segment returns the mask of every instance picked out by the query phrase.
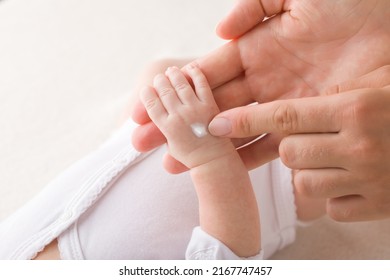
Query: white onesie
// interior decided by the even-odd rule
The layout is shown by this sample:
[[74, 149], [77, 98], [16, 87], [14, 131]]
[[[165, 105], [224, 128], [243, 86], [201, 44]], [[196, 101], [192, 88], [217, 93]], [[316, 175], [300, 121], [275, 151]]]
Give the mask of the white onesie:
[[[61, 259], [239, 259], [232, 251], [216, 239], [203, 231], [199, 226], [197, 198], [189, 174], [170, 175], [163, 168], [161, 162], [166, 147], [161, 147], [149, 153], [141, 153], [136, 151], [131, 144], [131, 134], [137, 125], [130, 120], [96, 151], [71, 166], [50, 183], [47, 187], [28, 203], [0, 224], [0, 259], [31, 259], [54, 239], [58, 238]], [[255, 258], [267, 258], [293, 241], [295, 237], [296, 216], [290, 170], [283, 166], [278, 159], [249, 173], [257, 197], [261, 219], [261, 235], [262, 251]]]

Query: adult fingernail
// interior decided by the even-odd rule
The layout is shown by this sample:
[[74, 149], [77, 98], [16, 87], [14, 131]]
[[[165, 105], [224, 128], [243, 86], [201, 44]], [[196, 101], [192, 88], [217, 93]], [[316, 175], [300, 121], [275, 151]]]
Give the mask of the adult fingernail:
[[227, 119], [223, 118], [214, 118], [210, 123], [208, 128], [210, 133], [215, 136], [224, 136], [232, 132], [232, 126], [231, 122]]

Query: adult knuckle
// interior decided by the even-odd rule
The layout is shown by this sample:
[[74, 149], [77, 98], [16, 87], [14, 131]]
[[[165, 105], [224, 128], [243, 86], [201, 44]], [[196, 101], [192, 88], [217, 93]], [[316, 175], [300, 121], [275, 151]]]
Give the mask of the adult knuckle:
[[316, 178], [316, 187], [315, 192], [317, 196], [322, 197], [333, 197], [338, 193], [338, 189], [341, 187], [340, 184], [336, 183], [336, 181], [332, 179], [328, 176], [318, 176], [318, 178]]
[[358, 159], [360, 160], [355, 161], [355, 165], [371, 167], [369, 166], [377, 166], [376, 162], [382, 158], [382, 150], [379, 144], [373, 139], [367, 136], [364, 136], [356, 141], [352, 146], [350, 153], [352, 157], [353, 158]]
[[333, 180], [329, 180], [328, 178], [323, 178], [320, 183], [320, 187], [323, 191], [324, 196], [330, 197], [335, 196], [341, 186], [341, 185], [337, 183]]
[[240, 110], [240, 111], [236, 120], [235, 124], [237, 131], [239, 131], [242, 136], [252, 136], [256, 134], [255, 130], [256, 126], [256, 120], [252, 118], [250, 114], [249, 114], [244, 110]]
[[299, 150], [297, 153], [299, 154], [301, 159], [307, 161], [307, 160], [311, 161], [314, 159], [318, 159], [318, 155], [315, 147], [311, 146], [302, 146], [298, 148]]
[[308, 197], [317, 198], [322, 198], [331, 197], [333, 192], [337, 191], [338, 185], [331, 181], [330, 181], [325, 177], [321, 176], [317, 176], [313, 177], [309, 170], [308, 172], [299, 172], [294, 178], [294, 185], [296, 185], [299, 192], [303, 194]]
[[373, 95], [371, 91], [366, 90], [362, 90], [359, 94], [356, 94], [352, 100], [351, 108], [350, 112], [355, 122], [360, 125], [369, 124], [372, 122], [372, 118], [373, 116], [374, 118], [377, 105], [377, 100], [376, 95]]
[[378, 151], [379, 146], [377, 142], [376, 144], [376, 141], [368, 137], [364, 137], [360, 142], [359, 140], [358, 151], [363, 155], [365, 155], [365, 158], [370, 159], [377, 159], [379, 155], [380, 157], [380, 152]]
[[309, 159], [320, 162], [321, 161], [325, 158], [329, 158], [331, 152], [330, 152], [328, 148], [321, 145], [315, 144], [313, 144], [306, 148], [306, 155]]
[[296, 130], [298, 126], [298, 117], [296, 109], [291, 105], [290, 104], [282, 103], [276, 109], [272, 117], [272, 120], [277, 130], [283, 133], [288, 134]]

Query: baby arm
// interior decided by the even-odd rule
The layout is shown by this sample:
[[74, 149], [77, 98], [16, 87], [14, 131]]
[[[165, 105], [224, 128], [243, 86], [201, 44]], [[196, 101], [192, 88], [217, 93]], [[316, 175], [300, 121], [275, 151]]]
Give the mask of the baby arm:
[[229, 139], [215, 137], [207, 133], [207, 125], [219, 111], [213, 97], [212, 92], [203, 73], [197, 67], [189, 67], [188, 74], [192, 81], [195, 91], [179, 69], [174, 67], [168, 69], [165, 74], [158, 75], [154, 80], [154, 87], [146, 87], [141, 94], [141, 99], [150, 117], [167, 139], [169, 153], [176, 159], [188, 167], [198, 196], [199, 204], [200, 225], [203, 230], [219, 240], [227, 246], [237, 255], [241, 257], [248, 257], [258, 254], [260, 250], [260, 225], [257, 204], [247, 170]]

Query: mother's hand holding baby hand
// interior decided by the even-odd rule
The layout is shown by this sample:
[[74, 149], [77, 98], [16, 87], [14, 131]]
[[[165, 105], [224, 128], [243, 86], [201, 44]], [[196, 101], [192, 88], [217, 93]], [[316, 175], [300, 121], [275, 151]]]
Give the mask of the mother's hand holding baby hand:
[[[316, 0], [278, 1], [240, 0], [238, 5], [219, 25], [218, 32], [222, 37], [231, 39], [241, 36], [196, 61], [199, 67], [205, 74], [221, 111], [249, 104], [256, 101], [261, 103], [281, 99], [310, 96], [317, 96], [327, 88], [332, 85], [361, 76], [390, 62], [388, 47], [390, 43], [390, 19], [388, 15], [390, 8], [390, 2], [386, 0], [374, 1], [367, 0], [329, 1]], [[133, 119], [142, 126], [134, 133], [133, 144], [141, 151], [148, 151], [164, 143], [165, 139], [150, 120], [144, 108], [139, 103], [134, 110]], [[166, 169], [173, 173], [183, 172], [182, 166], [168, 156], [165, 162]], [[267, 138], [270, 150], [276, 150], [272, 145], [274, 139]], [[272, 159], [271, 153], [262, 156], [267, 160]], [[246, 160], [245, 149], [241, 153], [245, 162]], [[253, 167], [253, 162], [246, 162], [247, 167]], [[272, 17], [264, 22], [264, 17]]]
[[[334, 96], [310, 98], [299, 100], [277, 101], [266, 104], [232, 110], [220, 115], [232, 121], [231, 126], [232, 131], [225, 135], [233, 137], [255, 136], [264, 133], [270, 133], [260, 141], [240, 150], [241, 157], [248, 168], [253, 168], [276, 157], [280, 140], [284, 137], [279, 148], [283, 161], [293, 169], [300, 169], [294, 179], [298, 190], [311, 196], [328, 198], [328, 213], [337, 220], [352, 221], [390, 217], [389, 154], [389, 90], [376, 77], [388, 76], [390, 33], [390, 2], [386, 0], [373, 1], [369, 0], [327, 1], [318, 0], [278, 1], [240, 0], [237, 7], [218, 26], [218, 34], [222, 37], [234, 40], [196, 61], [210, 83], [216, 101], [221, 111], [256, 102], [262, 103], [282, 99], [322, 95], [330, 86], [338, 84], [340, 88], [332, 92], [346, 92]], [[134, 134], [133, 143], [140, 151], [148, 151], [164, 143], [165, 139], [148, 117], [143, 107], [137, 106], [133, 115], [134, 120], [142, 125]], [[173, 173], [182, 172], [184, 167], [167, 155], [165, 162], [166, 169]], [[365, 75], [374, 69], [380, 69], [376, 73]], [[361, 80], [349, 81], [362, 75]], [[209, 129], [216, 131], [213, 123]]]

